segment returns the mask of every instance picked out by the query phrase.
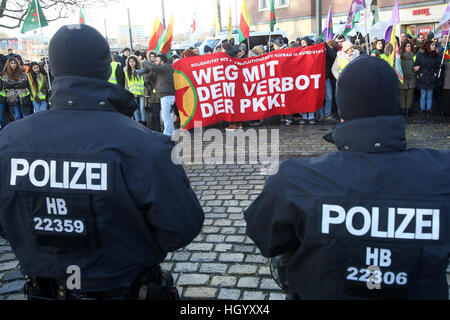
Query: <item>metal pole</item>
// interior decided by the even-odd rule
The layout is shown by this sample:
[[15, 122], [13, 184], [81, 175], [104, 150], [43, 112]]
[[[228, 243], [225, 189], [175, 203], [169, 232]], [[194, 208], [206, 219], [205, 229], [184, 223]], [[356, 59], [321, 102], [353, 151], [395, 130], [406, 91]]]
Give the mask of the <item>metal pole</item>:
[[162, 13], [163, 25], [164, 29], [166, 28], [165, 17], [165, 11], [164, 4], [164, 0], [161, 0]]
[[322, 0], [316, 0], [316, 23], [317, 37], [318, 39], [322, 30]]
[[221, 15], [221, 5], [220, 0], [217, 0], [218, 4], [218, 10], [219, 20], [219, 24], [221, 27], [220, 31], [222, 31]]
[[35, 4], [37, 16], [39, 24], [41, 37], [41, 40], [43, 44], [43, 48], [42, 49], [44, 56], [45, 64], [47, 69], [47, 73], [49, 89], [51, 90], [50, 75], [50, 70], [49, 70], [47, 58], [45, 50], [45, 43], [43, 35], [41, 21], [39, 15], [38, 4], [37, 0], [35, 0]]
[[367, 23], [368, 25], [368, 17], [369, 19], [368, 13], [367, 4], [366, 7], [364, 11], [365, 17], [365, 29], [366, 33], [365, 37], [366, 47], [366, 52], [369, 56], [370, 54], [370, 45], [369, 40], [370, 42], [370, 36], [368, 30]]
[[444, 62], [445, 54], [446, 53], [449, 40], [450, 36], [450, 32], [448, 32], [447, 35], [447, 41], [442, 54], [442, 58], [439, 70], [438, 78], [440, 78], [442, 69], [442, 66]]
[[106, 20], [107, 19], [104, 19], [104, 23], [105, 33], [105, 37], [108, 43], [107, 29]]
[[130, 15], [130, 11], [129, 8], [127, 8], [128, 16], [129, 31], [130, 43], [130, 49], [133, 50], [132, 32], [131, 25]]

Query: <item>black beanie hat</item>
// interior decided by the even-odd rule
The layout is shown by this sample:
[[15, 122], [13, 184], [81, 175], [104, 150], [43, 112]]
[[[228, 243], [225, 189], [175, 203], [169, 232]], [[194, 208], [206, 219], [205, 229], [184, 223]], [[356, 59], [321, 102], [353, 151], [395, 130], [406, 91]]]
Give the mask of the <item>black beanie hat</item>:
[[61, 27], [55, 34], [50, 41], [49, 48], [49, 57], [52, 74], [56, 77], [60, 76], [71, 75], [94, 78], [102, 80], [109, 80], [111, 73], [111, 62], [110, 47], [106, 40], [96, 29], [84, 24], [75, 24]]
[[371, 56], [365, 55], [357, 58], [348, 64], [341, 73], [337, 82], [336, 89], [336, 101], [338, 108], [339, 116], [345, 120], [351, 120], [359, 118], [383, 116], [395, 116], [399, 114], [400, 106], [398, 91], [398, 78], [392, 67], [382, 59]]

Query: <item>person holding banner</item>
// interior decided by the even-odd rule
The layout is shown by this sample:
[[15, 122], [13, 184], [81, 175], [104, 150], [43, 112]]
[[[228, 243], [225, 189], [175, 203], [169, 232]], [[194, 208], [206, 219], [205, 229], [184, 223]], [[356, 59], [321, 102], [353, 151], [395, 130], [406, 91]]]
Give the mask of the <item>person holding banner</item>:
[[416, 58], [413, 69], [418, 75], [417, 82], [417, 88], [421, 90], [420, 107], [423, 115], [426, 119], [431, 113], [433, 101], [433, 92], [437, 85], [438, 73], [440, 62], [439, 56], [436, 50], [436, 44], [430, 40], [426, 40], [423, 44], [421, 49], [417, 55]]

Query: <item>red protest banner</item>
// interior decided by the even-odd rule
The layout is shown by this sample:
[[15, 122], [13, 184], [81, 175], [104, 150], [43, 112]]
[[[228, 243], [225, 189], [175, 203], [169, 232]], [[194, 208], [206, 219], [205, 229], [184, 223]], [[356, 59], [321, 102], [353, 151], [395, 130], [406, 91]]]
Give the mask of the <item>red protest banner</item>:
[[314, 112], [323, 106], [325, 90], [325, 44], [320, 44], [303, 48], [297, 48], [278, 50], [262, 56], [243, 59], [234, 59], [223, 53], [184, 58], [174, 64], [174, 80], [176, 92], [176, 104], [179, 111], [182, 129], [190, 129], [201, 122], [201, 126], [208, 126], [222, 121], [237, 122], [261, 119], [280, 114], [289, 115], [297, 113]]

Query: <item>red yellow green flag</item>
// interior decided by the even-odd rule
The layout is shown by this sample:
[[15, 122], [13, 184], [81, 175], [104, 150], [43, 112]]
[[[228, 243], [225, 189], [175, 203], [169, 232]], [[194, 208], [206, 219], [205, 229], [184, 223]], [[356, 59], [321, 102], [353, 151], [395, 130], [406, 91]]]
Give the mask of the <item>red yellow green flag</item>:
[[275, 8], [274, 0], [271, 0], [270, 18], [270, 29], [272, 33], [274, 31], [274, 27], [276, 23]]
[[158, 45], [158, 43], [160, 39], [163, 34], [164, 30], [164, 28], [159, 18], [157, 17], [154, 23], [153, 30], [152, 28], [152, 33], [150, 39], [147, 52], [156, 49]]
[[173, 37], [173, 30], [174, 16], [172, 15], [170, 23], [164, 35], [163, 39], [161, 43], [160, 48], [161, 53], [166, 54], [166, 55], [170, 52], [171, 48], [172, 41]]
[[242, 0], [241, 14], [240, 18], [239, 31], [239, 42], [243, 41], [249, 37], [250, 29], [250, 20], [247, 7], [246, 2], [245, 0]]

